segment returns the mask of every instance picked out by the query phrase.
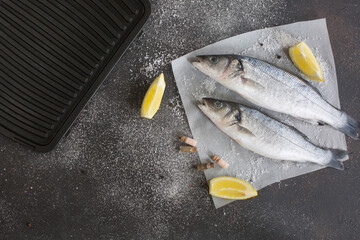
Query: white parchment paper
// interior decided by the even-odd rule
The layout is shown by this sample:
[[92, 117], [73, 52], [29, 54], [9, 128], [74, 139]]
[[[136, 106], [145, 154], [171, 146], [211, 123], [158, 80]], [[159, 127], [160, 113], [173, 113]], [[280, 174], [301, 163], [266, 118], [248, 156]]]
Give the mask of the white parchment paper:
[[[226, 39], [190, 53], [173, 61], [172, 66], [176, 82], [185, 110], [193, 136], [199, 143], [198, 152], [201, 163], [210, 162], [210, 154], [217, 154], [230, 164], [229, 169], [223, 169], [216, 165], [214, 169], [206, 170], [205, 175], [207, 180], [220, 176], [233, 176], [249, 182], [257, 191], [273, 183], [324, 168], [313, 163], [298, 163], [268, 159], [243, 148], [223, 133], [198, 109], [197, 105], [203, 96], [245, 103], [252, 106], [235, 93], [227, 89], [194, 68], [189, 60], [197, 55], [222, 54], [235, 54], [251, 56], [264, 60], [303, 78], [319, 89], [325, 99], [335, 106], [340, 107], [335, 66], [325, 19], [320, 19], [312, 21], [302, 22], [254, 31]], [[328, 126], [315, 126], [285, 115], [260, 109], [275, 118], [295, 127], [307, 135], [317, 145], [330, 148], [347, 149], [344, 134]], [[324, 74], [324, 82], [310, 81], [293, 66], [288, 56], [288, 48], [302, 40], [306, 42], [316, 55]], [[213, 197], [214, 205], [218, 208], [227, 204], [232, 201]]]

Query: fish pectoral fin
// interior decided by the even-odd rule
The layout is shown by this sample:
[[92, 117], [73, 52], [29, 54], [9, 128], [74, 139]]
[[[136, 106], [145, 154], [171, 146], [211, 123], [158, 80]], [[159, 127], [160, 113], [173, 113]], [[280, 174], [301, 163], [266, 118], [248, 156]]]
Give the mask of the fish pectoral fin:
[[236, 78], [242, 75], [242, 72], [240, 71], [236, 71], [232, 73], [229, 75], [229, 78]]
[[242, 81], [245, 86], [249, 86], [257, 89], [264, 89], [266, 88], [262, 85], [250, 79], [243, 77], [241, 77], [241, 79]]
[[239, 125], [237, 125], [237, 129], [240, 133], [249, 137], [254, 137], [255, 135], [249, 130]]

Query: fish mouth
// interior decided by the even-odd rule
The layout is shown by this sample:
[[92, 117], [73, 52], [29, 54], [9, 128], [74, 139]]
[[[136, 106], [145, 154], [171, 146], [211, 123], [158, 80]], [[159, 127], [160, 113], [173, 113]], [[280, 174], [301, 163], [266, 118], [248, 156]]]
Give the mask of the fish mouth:
[[201, 64], [200, 62], [192, 62], [192, 65], [196, 68], [200, 70], [201, 70], [202, 65]]
[[198, 69], [201, 70], [202, 68], [201, 58], [197, 57], [194, 57], [196, 58], [190, 60], [193, 66]]
[[198, 107], [201, 109], [204, 109], [202, 108], [206, 107], [206, 105], [203, 99], [198, 103]]
[[212, 103], [214, 99], [206, 97], [202, 98], [202, 99], [199, 105], [197, 106], [201, 107], [200, 106], [204, 108], [211, 106], [211, 102]]
[[202, 97], [202, 101], [203, 105], [208, 106], [212, 99], [207, 97], [203, 98]]
[[208, 106], [209, 102], [209, 98], [202, 98], [202, 99], [198, 105], [199, 108], [204, 112], [204, 111], [209, 105]]

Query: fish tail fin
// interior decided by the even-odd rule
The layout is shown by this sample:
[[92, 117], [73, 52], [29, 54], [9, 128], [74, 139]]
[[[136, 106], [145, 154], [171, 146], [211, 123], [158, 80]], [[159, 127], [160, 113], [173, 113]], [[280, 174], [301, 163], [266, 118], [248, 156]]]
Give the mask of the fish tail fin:
[[343, 160], [348, 156], [347, 151], [335, 149], [330, 149], [331, 155], [330, 161], [326, 164], [324, 165], [326, 166], [334, 168], [340, 170], [344, 170], [344, 166], [342, 162], [342, 160]]
[[359, 140], [360, 139], [359, 135], [360, 129], [360, 122], [356, 120], [350, 116], [345, 113], [343, 113], [345, 117], [345, 119], [344, 124], [340, 127], [338, 128], [339, 130], [355, 140]]

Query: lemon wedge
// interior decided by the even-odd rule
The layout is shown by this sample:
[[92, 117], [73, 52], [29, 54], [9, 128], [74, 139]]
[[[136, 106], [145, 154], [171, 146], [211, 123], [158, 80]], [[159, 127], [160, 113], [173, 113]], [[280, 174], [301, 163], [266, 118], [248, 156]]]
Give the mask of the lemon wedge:
[[154, 115], [155, 115], [159, 108], [162, 100], [163, 95], [166, 85], [163, 72], [161, 73], [152, 83], [147, 91], [142, 103], [141, 110], [141, 117], [152, 119]]
[[289, 49], [289, 54], [291, 59], [294, 64], [304, 75], [313, 80], [322, 81], [323, 81], [323, 77], [322, 72], [320, 66], [313, 53], [306, 43], [302, 41], [301, 42], [293, 46]]
[[213, 196], [226, 199], [239, 200], [247, 199], [258, 195], [257, 192], [251, 185], [244, 181], [240, 179], [232, 177], [217, 177], [210, 180], [210, 188], [209, 193]]

